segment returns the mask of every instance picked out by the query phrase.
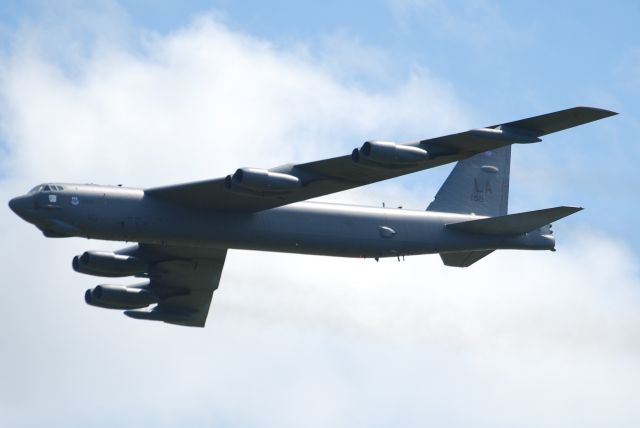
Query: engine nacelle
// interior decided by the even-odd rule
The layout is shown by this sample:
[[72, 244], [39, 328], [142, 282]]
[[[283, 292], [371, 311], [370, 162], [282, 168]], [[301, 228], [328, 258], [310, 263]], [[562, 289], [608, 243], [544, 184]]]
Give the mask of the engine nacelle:
[[121, 277], [135, 275], [143, 273], [148, 270], [148, 265], [142, 260], [132, 256], [117, 254], [112, 252], [94, 251], [88, 251], [79, 256], [75, 256], [72, 263], [73, 269], [78, 272], [91, 275], [109, 277]]
[[90, 305], [110, 309], [139, 309], [158, 302], [160, 297], [149, 291], [142, 288], [130, 287], [115, 285], [109, 285], [105, 284], [96, 286], [92, 289], [88, 289], [85, 293], [85, 302]]
[[367, 141], [359, 148], [354, 149], [352, 153], [352, 160], [356, 163], [371, 164], [379, 166], [407, 166], [420, 163], [429, 160], [429, 155], [427, 151], [418, 147], [397, 144], [392, 142], [376, 141]]
[[227, 176], [225, 180], [225, 187], [227, 190], [252, 193], [279, 193], [291, 191], [301, 187], [302, 183], [298, 177], [288, 174], [275, 172], [263, 169], [251, 168], [240, 168], [232, 175]]

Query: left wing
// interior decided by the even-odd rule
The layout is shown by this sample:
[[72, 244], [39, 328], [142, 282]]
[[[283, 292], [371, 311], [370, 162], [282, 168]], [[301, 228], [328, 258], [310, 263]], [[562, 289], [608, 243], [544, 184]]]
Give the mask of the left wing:
[[146, 189], [145, 196], [160, 199], [168, 202], [203, 210], [225, 212], [256, 212], [337, 192], [423, 170], [470, 157], [478, 153], [517, 143], [529, 143], [541, 141], [539, 137], [562, 130], [611, 116], [617, 114], [607, 110], [588, 107], [576, 107], [529, 118], [431, 139], [403, 144], [384, 142], [367, 142], [350, 155], [295, 165], [286, 165], [270, 169], [242, 168], [225, 178]]
[[143, 288], [160, 298], [156, 306], [150, 309], [125, 310], [125, 315], [133, 318], [163, 321], [167, 323], [189, 326], [204, 327], [207, 317], [213, 293], [217, 289], [226, 257], [227, 249], [217, 249], [139, 244], [116, 252], [118, 254], [132, 256], [146, 262], [149, 267], [147, 274], [140, 275], [149, 278], [149, 284]]

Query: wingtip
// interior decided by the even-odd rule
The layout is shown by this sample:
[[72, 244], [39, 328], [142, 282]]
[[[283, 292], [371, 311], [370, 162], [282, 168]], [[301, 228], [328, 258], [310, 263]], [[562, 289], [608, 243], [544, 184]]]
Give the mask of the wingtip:
[[580, 211], [584, 210], [584, 207], [574, 206], [568, 206], [564, 207], [566, 208], [571, 211], [573, 212], [571, 213], [576, 213]]
[[617, 112], [601, 108], [586, 106], [578, 106], [575, 108], [584, 111], [588, 111], [592, 113], [596, 113], [600, 118], [604, 118], [614, 116], [620, 114]]
[[565, 206], [567, 205], [563, 206], [558, 207], [558, 208], [570, 213], [568, 215], [576, 213], [580, 211], [584, 210], [584, 207], [574, 206]]

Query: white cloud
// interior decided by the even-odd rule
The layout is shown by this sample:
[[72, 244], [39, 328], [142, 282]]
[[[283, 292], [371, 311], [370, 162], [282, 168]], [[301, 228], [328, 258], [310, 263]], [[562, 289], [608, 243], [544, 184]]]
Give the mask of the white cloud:
[[[89, 307], [82, 302], [83, 290], [100, 281], [71, 272], [70, 256], [90, 248], [115, 248], [121, 244], [80, 240], [48, 240], [4, 209], [0, 214], [6, 233], [0, 251], [5, 292], [0, 304], [2, 367], [0, 371], [0, 424], [9, 426], [54, 425], [113, 425], [344, 426], [459, 426], [602, 426], [635, 426], [638, 422], [639, 283], [637, 257], [623, 244], [590, 230], [560, 231], [559, 253], [496, 253], [467, 270], [445, 269], [436, 256], [410, 257], [405, 263], [231, 251], [206, 329], [200, 330], [132, 320], [116, 312]], [[458, 129], [469, 116], [450, 87], [419, 68], [404, 81], [372, 93], [344, 81], [334, 69], [298, 47], [278, 46], [234, 31], [209, 18], [202, 18], [189, 27], [165, 36], [145, 35], [142, 52], [126, 48], [126, 44], [101, 42], [72, 74], [35, 50], [15, 50], [2, 69], [1, 107], [9, 152], [1, 194], [3, 201], [44, 180], [91, 181], [145, 186], [223, 175], [242, 165], [265, 166], [343, 154], [366, 138], [410, 139]], [[424, 206], [433, 192], [395, 182], [339, 196], [343, 200]]]
[[[105, 180], [120, 179], [148, 184], [224, 174], [245, 163], [268, 167], [275, 164], [333, 156], [350, 150], [366, 138], [419, 138], [427, 134], [436, 134], [466, 119], [450, 88], [418, 69], [408, 80], [390, 89], [370, 94], [332, 79], [311, 59], [299, 59], [283, 48], [231, 32], [216, 22], [203, 17], [191, 27], [166, 36], [154, 36], [147, 39], [143, 55], [137, 55], [114, 46], [93, 53], [78, 75], [69, 76], [40, 57], [15, 54], [4, 76], [6, 96], [3, 110], [7, 118], [7, 134], [21, 174], [36, 175], [48, 170], [47, 163], [65, 161], [67, 177], [88, 177]], [[171, 163], [171, 169], [149, 171], [136, 166], [141, 161]], [[45, 128], [48, 142], [43, 148], [41, 138]], [[106, 162], [112, 168], [98, 168]]]

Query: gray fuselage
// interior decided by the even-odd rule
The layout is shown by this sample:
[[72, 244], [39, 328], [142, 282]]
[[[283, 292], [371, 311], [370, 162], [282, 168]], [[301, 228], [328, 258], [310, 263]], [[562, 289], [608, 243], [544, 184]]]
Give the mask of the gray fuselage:
[[11, 207], [24, 219], [34, 224], [50, 237], [78, 236], [94, 239], [173, 245], [257, 250], [348, 257], [388, 257], [445, 252], [500, 249], [534, 249], [547, 250], [555, 248], [553, 236], [540, 230], [517, 236], [492, 236], [471, 234], [446, 228], [446, 224], [484, 218], [480, 216], [311, 202], [302, 202], [254, 213], [238, 214], [209, 212], [178, 206], [150, 197], [141, 189], [108, 186], [65, 184], [56, 187], [63, 190], [35, 191], [11, 201]]

